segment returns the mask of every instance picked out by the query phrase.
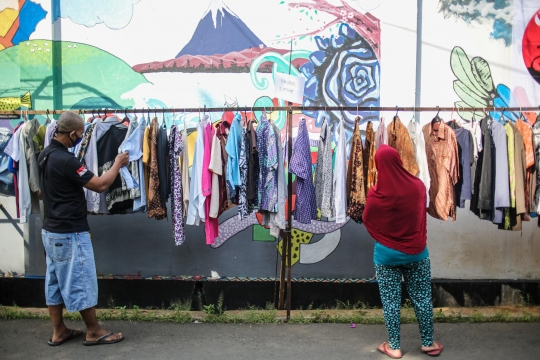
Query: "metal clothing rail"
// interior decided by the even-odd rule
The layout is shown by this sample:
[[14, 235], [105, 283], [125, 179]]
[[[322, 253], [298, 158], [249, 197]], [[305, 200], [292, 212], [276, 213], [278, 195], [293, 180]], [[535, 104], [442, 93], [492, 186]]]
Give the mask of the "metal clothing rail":
[[421, 107], [407, 106], [403, 107], [399, 106], [391, 107], [385, 106], [381, 107], [339, 106], [302, 106], [296, 105], [294, 106], [266, 107], [259, 106], [257, 107], [217, 107], [209, 108], [205, 107], [187, 108], [142, 108], [120, 109], [103, 108], [95, 109], [54, 110], [49, 109], [41, 110], [24, 110], [0, 111], [0, 115], [20, 115], [24, 114], [43, 115], [55, 115], [68, 111], [73, 111], [87, 115], [98, 112], [117, 113], [147, 113], [151, 114], [178, 113], [200, 113], [236, 111], [293, 111], [298, 111], [309, 110], [314, 111], [318, 110], [333, 111], [348, 111], [353, 112], [368, 111], [391, 112], [395, 111], [418, 112], [432, 112], [441, 111], [448, 112], [475, 111], [486, 110], [498, 112], [507, 112], [540, 111], [540, 106], [518, 107], [443, 107], [435, 106]]
[[[189, 108], [149, 109], [151, 108], [113, 109], [104, 108], [96, 109], [58, 110], [28, 110], [0, 111], [0, 117], [4, 115], [19, 116], [25, 114], [57, 115], [67, 111], [75, 111], [82, 115], [109, 113], [135, 113], [152, 115], [171, 113], [197, 113], [201, 114], [230, 111], [234, 112], [251, 111], [287, 111], [287, 118], [287, 164], [289, 164], [292, 152], [292, 117], [294, 111], [313, 110], [335, 111], [364, 112], [397, 112], [401, 111], [408, 112], [448, 112], [471, 111], [475, 112], [480, 111], [511, 112], [540, 111], [540, 107], [508, 107], [504, 108], [486, 107], [402, 107], [398, 106], [390, 107], [330, 106], [293, 106], [289, 102], [289, 106], [273, 107], [217, 107], [211, 108], [203, 107]], [[281, 231], [282, 240], [280, 282], [278, 309], [282, 310], [286, 307], [286, 320], [290, 320], [291, 301], [292, 259], [292, 216], [291, 212], [292, 206], [292, 173], [288, 172], [287, 193], [287, 228]]]

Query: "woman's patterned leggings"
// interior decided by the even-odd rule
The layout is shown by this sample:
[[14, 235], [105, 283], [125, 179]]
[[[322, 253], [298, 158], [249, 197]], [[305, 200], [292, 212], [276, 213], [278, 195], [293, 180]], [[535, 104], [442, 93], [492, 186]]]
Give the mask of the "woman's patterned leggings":
[[433, 307], [431, 295], [431, 279], [430, 260], [428, 258], [422, 261], [404, 265], [389, 266], [375, 264], [376, 271], [383, 308], [383, 313], [389, 338], [389, 344], [392, 349], [400, 349], [400, 319], [401, 297], [401, 286], [402, 276], [404, 278], [410, 298], [413, 304], [415, 313], [419, 324], [421, 338], [423, 346], [430, 346], [434, 343], [433, 334]]

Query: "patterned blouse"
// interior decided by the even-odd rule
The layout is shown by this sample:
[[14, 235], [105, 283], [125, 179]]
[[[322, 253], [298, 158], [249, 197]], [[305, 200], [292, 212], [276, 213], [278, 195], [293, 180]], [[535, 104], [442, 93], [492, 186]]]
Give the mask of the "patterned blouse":
[[357, 222], [361, 221], [366, 201], [364, 174], [363, 153], [362, 142], [358, 121], [356, 121], [352, 137], [352, 141], [347, 172], [347, 205], [348, 203], [347, 215]]
[[311, 223], [311, 219], [317, 220], [317, 209], [315, 191], [312, 176], [312, 165], [310, 147], [309, 137], [305, 118], [300, 121], [298, 134], [291, 157], [289, 168], [290, 172], [296, 175], [296, 197], [294, 214], [295, 218], [298, 222], [306, 224]]
[[426, 152], [431, 183], [429, 192], [430, 204], [429, 202], [428, 212], [432, 217], [446, 221], [450, 215], [455, 222], [456, 218], [456, 208], [454, 187], [458, 180], [459, 176], [459, 159], [457, 141], [454, 131], [442, 121], [439, 128], [438, 135], [433, 132], [431, 123], [424, 125], [422, 129], [426, 144]]
[[407, 127], [400, 121], [399, 117], [395, 116], [393, 121], [390, 122], [387, 127], [388, 135], [388, 145], [397, 150], [399, 154], [405, 169], [415, 176], [417, 176], [419, 169], [416, 160], [415, 152], [413, 146]]
[[277, 212], [278, 197], [277, 176], [278, 157], [277, 156], [277, 140], [274, 131], [270, 131], [271, 127], [265, 115], [261, 115], [260, 123], [256, 130], [257, 138], [257, 144], [259, 151], [259, 164], [260, 168], [258, 189], [259, 189], [258, 199], [259, 205], [259, 210]]
[[375, 134], [373, 128], [373, 124], [370, 120], [367, 125], [366, 134], [363, 153], [364, 157], [364, 167], [365, 189], [366, 196], [373, 185], [375, 185], [377, 181], [377, 169], [375, 164], [376, 146]]
[[185, 239], [183, 219], [183, 200], [182, 177], [180, 165], [178, 160], [182, 155], [184, 149], [184, 145], [182, 135], [180, 131], [176, 125], [173, 125], [170, 132], [169, 141], [170, 178], [171, 190], [172, 195], [171, 198], [172, 222], [173, 238], [177, 246], [182, 244]]
[[321, 210], [321, 216], [329, 218], [335, 218], [334, 205], [333, 176], [332, 161], [332, 133], [325, 118], [321, 127], [316, 168], [315, 173], [315, 187], [317, 208]]

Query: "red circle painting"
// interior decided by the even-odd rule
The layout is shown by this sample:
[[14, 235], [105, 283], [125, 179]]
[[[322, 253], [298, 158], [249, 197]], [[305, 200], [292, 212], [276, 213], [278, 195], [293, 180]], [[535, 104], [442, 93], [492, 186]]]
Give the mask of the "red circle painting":
[[540, 84], [540, 9], [533, 16], [525, 29], [522, 44], [522, 53], [525, 64], [529, 72], [536, 82]]

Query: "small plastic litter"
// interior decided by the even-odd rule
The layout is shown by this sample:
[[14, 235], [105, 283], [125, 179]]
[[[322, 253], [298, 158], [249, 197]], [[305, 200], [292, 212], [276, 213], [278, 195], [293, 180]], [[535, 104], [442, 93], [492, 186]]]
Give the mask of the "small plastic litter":
[[353, 323], [349, 326], [354, 329], [355, 327], [356, 329], [356, 325]]

